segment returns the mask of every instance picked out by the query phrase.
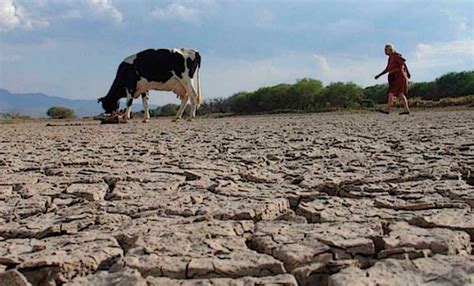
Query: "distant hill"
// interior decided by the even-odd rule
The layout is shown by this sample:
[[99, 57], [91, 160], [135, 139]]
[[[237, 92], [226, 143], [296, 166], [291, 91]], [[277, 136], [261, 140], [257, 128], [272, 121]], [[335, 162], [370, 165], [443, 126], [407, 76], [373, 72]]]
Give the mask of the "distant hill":
[[[53, 106], [63, 106], [72, 109], [77, 117], [93, 116], [102, 113], [103, 111], [97, 100], [75, 100], [51, 96], [41, 93], [12, 93], [4, 89], [0, 89], [0, 113], [10, 112], [14, 112], [35, 117], [47, 117], [46, 113], [49, 108]], [[136, 104], [134, 102], [134, 111], [142, 110], [141, 99], [135, 100]], [[157, 107], [150, 104], [150, 109], [154, 109]]]

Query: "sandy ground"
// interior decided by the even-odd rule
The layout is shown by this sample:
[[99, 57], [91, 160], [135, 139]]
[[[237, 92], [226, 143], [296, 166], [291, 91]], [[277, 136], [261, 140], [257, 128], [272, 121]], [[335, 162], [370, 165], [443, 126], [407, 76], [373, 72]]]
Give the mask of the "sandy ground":
[[474, 258], [472, 251], [474, 236], [474, 117], [474, 111], [420, 112], [407, 116], [375, 114], [328, 113], [324, 114], [239, 117], [173, 122], [168, 119], [151, 120], [147, 125], [136, 120], [120, 125], [100, 125], [96, 122], [55, 123], [50, 127], [44, 122], [33, 124], [0, 125], [0, 285], [54, 285], [64, 283], [68, 285], [329, 285], [466, 285], [474, 282]]

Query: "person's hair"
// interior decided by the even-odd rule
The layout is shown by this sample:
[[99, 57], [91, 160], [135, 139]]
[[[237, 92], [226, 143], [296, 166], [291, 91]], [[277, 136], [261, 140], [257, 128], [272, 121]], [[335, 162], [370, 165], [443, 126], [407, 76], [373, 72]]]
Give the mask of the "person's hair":
[[385, 49], [387, 49], [394, 53], [395, 53], [397, 52], [393, 44], [392, 43], [388, 43], [386, 44], [385, 45]]

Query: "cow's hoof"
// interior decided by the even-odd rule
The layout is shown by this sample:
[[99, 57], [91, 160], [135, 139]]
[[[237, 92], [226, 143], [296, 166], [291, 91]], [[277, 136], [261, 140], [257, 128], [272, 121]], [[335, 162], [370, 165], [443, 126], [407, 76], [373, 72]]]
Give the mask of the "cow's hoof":
[[146, 123], [150, 122], [149, 121], [149, 119], [145, 119], [141, 122]]
[[177, 122], [181, 119], [178, 118], [176, 118], [171, 121], [173, 122]]
[[187, 121], [189, 122], [191, 122], [195, 119], [193, 118], [188, 118]]

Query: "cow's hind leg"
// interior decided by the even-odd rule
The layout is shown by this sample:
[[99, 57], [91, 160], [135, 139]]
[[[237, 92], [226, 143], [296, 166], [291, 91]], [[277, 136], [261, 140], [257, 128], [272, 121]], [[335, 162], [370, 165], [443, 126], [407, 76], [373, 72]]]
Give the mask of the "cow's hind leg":
[[190, 112], [188, 121], [189, 121], [193, 120], [196, 116], [197, 102], [197, 94], [191, 84], [186, 84], [185, 87], [187, 93], [189, 97], [191, 104], [191, 110]]
[[149, 104], [148, 106], [149, 99], [148, 92], [146, 92], [141, 94], [142, 98], [143, 105], [144, 109], [144, 117], [143, 121], [144, 123], [148, 122], [150, 118], [149, 109]]
[[176, 122], [180, 120], [183, 114], [187, 104], [188, 99], [187, 95], [179, 95], [179, 96], [181, 99], [181, 104], [176, 115], [175, 120], [174, 118], [173, 122]]

